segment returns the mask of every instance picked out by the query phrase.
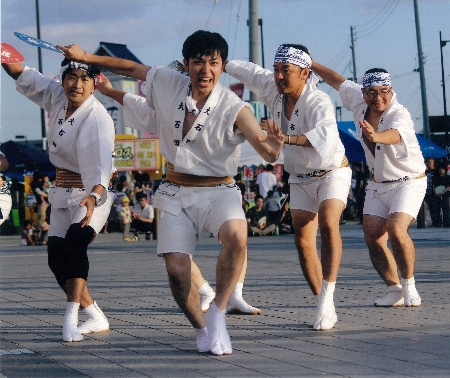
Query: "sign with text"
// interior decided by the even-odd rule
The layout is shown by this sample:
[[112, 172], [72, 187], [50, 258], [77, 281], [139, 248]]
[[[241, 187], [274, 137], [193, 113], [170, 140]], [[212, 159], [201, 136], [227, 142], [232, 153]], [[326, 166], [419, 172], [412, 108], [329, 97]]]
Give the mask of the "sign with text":
[[129, 140], [115, 140], [115, 166], [118, 171], [125, 171], [154, 170], [158, 169], [158, 165], [159, 147], [157, 139], [133, 139]]

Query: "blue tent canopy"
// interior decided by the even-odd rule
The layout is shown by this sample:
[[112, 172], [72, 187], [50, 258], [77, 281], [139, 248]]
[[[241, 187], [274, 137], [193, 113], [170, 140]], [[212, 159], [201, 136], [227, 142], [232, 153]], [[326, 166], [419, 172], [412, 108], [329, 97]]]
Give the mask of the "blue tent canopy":
[[[346, 155], [349, 161], [366, 161], [364, 151], [359, 140], [354, 122], [350, 121], [346, 121], [344, 122], [337, 122], [339, 134], [346, 151]], [[447, 156], [446, 150], [425, 138], [420, 134], [416, 134], [416, 136], [424, 158], [439, 158]]]
[[338, 127], [339, 135], [344, 146], [345, 147], [346, 155], [349, 161], [365, 161], [365, 156], [364, 151], [359, 140], [354, 123], [350, 121], [344, 122], [337, 122]]
[[446, 150], [442, 148], [436, 144], [430, 141], [424, 137], [420, 134], [416, 134], [422, 153], [425, 159], [426, 158], [439, 158], [446, 157], [447, 155]]
[[50, 162], [48, 154], [12, 141], [9, 141], [1, 144], [0, 149], [8, 161], [9, 167], [5, 174], [12, 172], [24, 172], [24, 170], [33, 171], [38, 170], [43, 172], [46, 171], [55, 171], [55, 166]]

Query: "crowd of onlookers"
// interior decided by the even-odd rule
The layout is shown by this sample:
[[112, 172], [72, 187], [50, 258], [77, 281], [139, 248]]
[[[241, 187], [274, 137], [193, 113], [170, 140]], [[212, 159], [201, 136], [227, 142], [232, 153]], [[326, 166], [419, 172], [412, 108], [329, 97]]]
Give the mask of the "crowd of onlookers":
[[[248, 181], [247, 185], [242, 183], [240, 174], [235, 176], [236, 185], [240, 188], [242, 195], [242, 206], [246, 215], [249, 236], [262, 236], [267, 235], [290, 234], [294, 233], [289, 205], [289, 187], [287, 177], [282, 177], [280, 182], [274, 172], [274, 167], [269, 163], [263, 171], [258, 172], [255, 180]], [[139, 240], [139, 234], [144, 235], [147, 240], [156, 239], [156, 230], [155, 213], [152, 204], [156, 186], [147, 173], [135, 173], [134, 176], [122, 174], [112, 182], [114, 193], [114, 198], [109, 216], [102, 232], [122, 232], [124, 241], [134, 241]], [[424, 200], [428, 210], [431, 220], [429, 227], [450, 227], [450, 174], [448, 170], [448, 158], [443, 158], [436, 160], [429, 157], [426, 161], [427, 191]], [[48, 202], [48, 193], [52, 184], [51, 178], [37, 171], [33, 176], [31, 186], [36, 202], [37, 221], [34, 225], [31, 220], [25, 220], [22, 225], [21, 245], [41, 245], [46, 244], [47, 234], [49, 228], [51, 207]], [[345, 223], [346, 219], [358, 220], [358, 224], [363, 224], [363, 210], [368, 174], [367, 168], [359, 162], [352, 163], [353, 174], [352, 185], [349, 189], [349, 196], [347, 205], [343, 213], [341, 223]]]

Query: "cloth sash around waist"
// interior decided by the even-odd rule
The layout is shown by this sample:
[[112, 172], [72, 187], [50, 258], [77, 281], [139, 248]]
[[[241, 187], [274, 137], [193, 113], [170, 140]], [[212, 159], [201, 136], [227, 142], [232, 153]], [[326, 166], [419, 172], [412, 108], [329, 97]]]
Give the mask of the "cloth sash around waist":
[[[308, 173], [301, 174], [295, 175], [300, 178], [313, 177], [321, 177], [327, 173], [331, 172], [331, 170], [318, 170], [320, 171], [315, 171]], [[344, 155], [342, 162], [339, 168], [349, 167], [349, 163], [347, 157]]]
[[[56, 173], [55, 186], [63, 188], [85, 188], [82, 181], [81, 174], [65, 169], [56, 167]], [[115, 172], [111, 174], [110, 181], [110, 185], [113, 180], [119, 176], [116, 170]]]
[[212, 187], [223, 184], [232, 184], [233, 180], [231, 176], [220, 177], [210, 176], [201, 176], [190, 174], [175, 172], [173, 164], [168, 162], [168, 172], [166, 176], [165, 180], [173, 184], [182, 186], [195, 187]]
[[390, 180], [378, 182], [379, 181], [375, 181], [374, 175], [372, 173], [370, 176], [370, 181], [371, 181], [379, 183], [392, 183], [409, 180], [412, 179], [419, 179], [424, 177], [427, 175], [424, 173], [422, 173], [415, 177], [406, 177], [395, 180]]

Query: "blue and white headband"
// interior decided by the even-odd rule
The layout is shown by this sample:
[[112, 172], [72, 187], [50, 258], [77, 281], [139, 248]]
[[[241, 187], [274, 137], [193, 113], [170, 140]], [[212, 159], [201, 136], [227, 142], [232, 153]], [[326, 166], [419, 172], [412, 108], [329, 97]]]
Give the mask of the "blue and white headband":
[[90, 77], [94, 79], [95, 83], [95, 87], [97, 87], [101, 73], [100, 69], [96, 66], [95, 66], [88, 64], [81, 63], [73, 61], [69, 61], [68, 63], [61, 67], [60, 73], [64, 73], [67, 69], [77, 69], [85, 71], [88, 75]]
[[385, 72], [375, 72], [371, 73], [368, 73], [363, 76], [363, 87], [365, 88], [369, 88], [375, 86], [392, 86], [390, 74]]
[[288, 47], [280, 45], [277, 50], [275, 56], [274, 63], [283, 62], [293, 64], [298, 66], [302, 68], [306, 68], [306, 67], [310, 68], [312, 64], [312, 59], [307, 53], [302, 50], [292, 47]]

